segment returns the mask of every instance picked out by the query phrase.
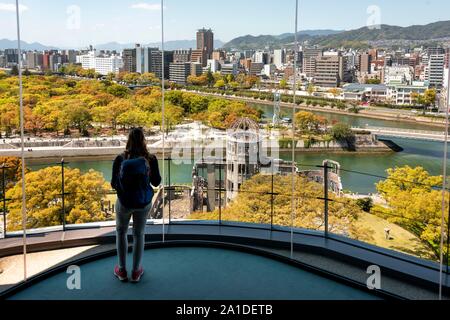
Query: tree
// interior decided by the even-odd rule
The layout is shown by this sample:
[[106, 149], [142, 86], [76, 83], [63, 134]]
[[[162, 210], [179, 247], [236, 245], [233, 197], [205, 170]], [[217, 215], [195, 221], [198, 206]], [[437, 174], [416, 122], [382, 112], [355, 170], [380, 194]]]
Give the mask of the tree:
[[208, 84], [208, 80], [206, 75], [196, 76], [195, 76], [192, 75], [187, 78], [187, 82], [192, 85], [197, 86], [204, 86]]
[[[229, 221], [270, 224], [272, 207], [272, 191], [277, 195], [273, 198], [274, 204], [273, 221], [274, 225], [291, 226], [292, 210], [292, 176], [280, 176], [256, 175], [242, 184], [239, 194], [236, 200], [222, 210], [222, 220]], [[323, 185], [310, 181], [298, 175], [295, 179], [295, 210], [294, 227], [315, 230], [324, 230], [325, 222], [323, 208], [323, 201], [319, 200], [323, 195]], [[329, 231], [334, 233], [347, 235], [353, 238], [367, 241], [372, 238], [369, 230], [357, 226], [356, 222], [361, 211], [353, 200], [341, 198], [337, 201], [331, 201], [329, 209]], [[218, 211], [211, 213], [195, 213], [189, 218], [196, 219], [210, 219], [218, 214]], [[330, 199], [335, 199], [334, 195], [330, 194]], [[273, 179], [273, 191], [272, 188], [272, 177]]]
[[214, 87], [220, 89], [224, 89], [226, 84], [225, 85], [225, 81], [221, 79], [219, 80], [215, 83]]
[[112, 128], [115, 130], [117, 127], [117, 120], [120, 115], [134, 108], [133, 103], [128, 100], [124, 99], [116, 98], [107, 106], [109, 112], [108, 115], [108, 119], [111, 124]]
[[65, 123], [70, 127], [78, 129], [79, 133], [85, 134], [87, 132], [87, 128], [91, 125], [92, 117], [91, 113], [87, 106], [83, 102], [79, 101], [78, 103], [74, 103], [66, 106], [64, 111]]
[[335, 99], [337, 97], [341, 94], [341, 90], [338, 88], [331, 88], [330, 90], [329, 88], [329, 93], [331, 93]]
[[11, 134], [13, 130], [17, 129], [19, 126], [19, 113], [18, 106], [14, 104], [10, 103], [1, 104], [0, 102], [0, 131], [4, 132], [7, 137]]
[[119, 98], [124, 98], [128, 96], [130, 92], [128, 88], [124, 86], [116, 84], [114, 84], [109, 87], [108, 86], [107, 92]]
[[319, 133], [320, 129], [326, 127], [327, 121], [325, 118], [316, 115], [310, 112], [304, 111], [300, 111], [295, 115], [295, 119], [296, 127], [303, 133]]
[[336, 142], [337, 141], [351, 143], [352, 143], [355, 137], [355, 135], [353, 131], [349, 125], [344, 123], [336, 123], [332, 128], [332, 135]]
[[381, 80], [376, 78], [372, 79], [368, 79], [366, 80], [366, 84], [374, 84], [376, 85], [381, 83]]
[[[399, 224], [418, 236], [432, 248], [438, 257], [440, 253], [440, 249], [442, 202], [442, 186], [443, 180], [442, 176], [431, 176], [424, 168], [420, 167], [413, 168], [409, 166], [401, 167], [387, 170], [388, 178], [380, 182], [376, 186], [378, 191], [387, 202], [388, 208], [376, 208], [375, 213], [389, 220], [390, 222]], [[448, 224], [449, 222], [446, 214], [444, 232], [444, 236], [447, 236]], [[447, 212], [449, 195], [447, 191], [445, 204]]]
[[308, 93], [311, 97], [313, 94], [316, 90], [315, 86], [311, 83], [309, 85], [308, 83], [307, 90]]
[[5, 180], [6, 190], [14, 186], [21, 179], [22, 165], [21, 159], [17, 157], [0, 157], [0, 187], [3, 183], [3, 179], [2, 168], [5, 168]]
[[44, 127], [44, 122], [41, 116], [35, 113], [34, 113], [32, 109], [28, 107], [24, 107], [24, 129], [29, 132], [31, 131], [35, 136], [36, 136], [39, 131]]
[[282, 79], [279, 84], [279, 88], [283, 90], [287, 89], [288, 88], [288, 84], [286, 80], [284, 79]]
[[[101, 221], [105, 221], [107, 218], [106, 214], [101, 210], [101, 200], [105, 198], [109, 187], [100, 173], [91, 170], [87, 173], [83, 174], [77, 169], [73, 169], [65, 168], [65, 191], [67, 194], [65, 201], [66, 223], [72, 224], [76, 224]], [[26, 224], [27, 228], [39, 228], [60, 225], [62, 224], [61, 189], [61, 167], [50, 167], [45, 169], [30, 172], [26, 174], [27, 216]], [[6, 195], [11, 200], [8, 204], [9, 215], [8, 216], [8, 230], [14, 231], [22, 229], [22, 194], [21, 181], [9, 190]]]
[[12, 66], [10, 73], [10, 75], [14, 76], [18, 76], [19, 72], [18, 66], [17, 65], [13, 65], [15, 66]]
[[148, 120], [148, 116], [147, 113], [142, 111], [137, 108], [136, 108], [128, 110], [124, 113], [120, 114], [117, 118], [117, 124], [122, 126], [126, 128], [127, 127], [141, 127], [145, 126]]
[[211, 87], [215, 82], [215, 80], [212, 72], [210, 71], [212, 70], [208, 70], [208, 72], [206, 74], [208, 87]]

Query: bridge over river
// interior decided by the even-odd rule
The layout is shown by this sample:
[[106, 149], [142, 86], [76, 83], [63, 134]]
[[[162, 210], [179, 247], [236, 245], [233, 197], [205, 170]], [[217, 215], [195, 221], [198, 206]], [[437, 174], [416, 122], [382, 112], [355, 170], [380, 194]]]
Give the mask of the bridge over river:
[[[397, 138], [402, 138], [422, 140], [442, 142], [446, 141], [445, 140], [445, 130], [439, 131], [440, 130], [434, 131], [419, 130], [398, 128], [380, 127], [374, 127], [368, 126], [366, 127], [352, 127], [353, 130], [358, 131], [363, 131], [370, 132], [377, 136]], [[450, 139], [447, 140], [450, 141]]]

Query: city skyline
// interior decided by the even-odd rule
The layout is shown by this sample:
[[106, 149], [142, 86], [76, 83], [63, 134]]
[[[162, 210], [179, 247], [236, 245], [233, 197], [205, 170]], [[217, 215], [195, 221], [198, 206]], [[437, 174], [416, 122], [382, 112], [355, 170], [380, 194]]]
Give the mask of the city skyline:
[[[89, 2], [84, 0], [72, 1], [64, 0], [57, 3], [45, 1], [23, 0], [21, 4], [22, 26], [22, 40], [29, 42], [39, 42], [45, 45], [77, 48], [92, 44], [97, 45], [110, 42], [127, 43], [139, 42], [144, 43], [158, 42], [160, 38], [160, 1], [150, 1], [144, 2], [127, 0], [114, 5], [105, 1]], [[259, 1], [251, 0], [244, 3], [230, 0], [227, 6], [219, 10], [208, 1], [202, 0], [195, 1], [196, 5], [177, 0], [167, 0], [165, 4], [166, 41], [183, 40], [193, 40], [197, 29], [203, 27], [212, 28], [216, 39], [226, 42], [234, 38], [248, 34], [256, 35], [265, 34], [275, 35], [293, 31], [293, 19], [292, 10], [295, 1], [283, 0], [261, 6]], [[321, 0], [313, 3], [300, 1], [300, 30], [321, 29], [347, 30], [360, 28], [370, 23], [376, 23], [403, 26], [418, 24], [425, 24], [441, 20], [450, 20], [449, 12], [450, 4], [442, 0], [417, 1], [413, 7], [408, 6], [408, 15], [398, 14], [407, 2], [402, 0], [394, 3], [385, 0], [371, 1], [355, 1], [337, 2], [329, 0]], [[14, 3], [9, 0], [0, 0], [0, 39], [16, 39]], [[352, 12], [353, 19], [346, 18], [347, 12]], [[66, 32], [54, 32], [61, 28]]]

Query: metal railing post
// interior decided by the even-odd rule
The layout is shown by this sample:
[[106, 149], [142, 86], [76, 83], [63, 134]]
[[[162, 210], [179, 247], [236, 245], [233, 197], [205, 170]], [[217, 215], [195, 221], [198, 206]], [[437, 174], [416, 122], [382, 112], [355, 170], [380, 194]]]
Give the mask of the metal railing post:
[[219, 167], [219, 225], [223, 224], [222, 223], [222, 164], [220, 164]]
[[61, 171], [62, 177], [61, 182], [62, 200], [62, 221], [63, 231], [66, 231], [66, 220], [65, 201], [65, 177], [64, 173], [65, 165], [64, 159], [62, 159], [61, 162]]
[[329, 231], [329, 202], [328, 204], [329, 198], [328, 189], [329, 185], [328, 176], [328, 171], [329, 167], [328, 166], [328, 162], [325, 162], [324, 165], [324, 192], [324, 217], [325, 233], [325, 237], [328, 237]]
[[274, 208], [274, 181], [273, 164], [274, 166], [273, 161], [272, 159], [272, 167], [271, 184], [271, 218], [270, 227], [271, 231], [273, 230], [273, 226]]
[[171, 158], [169, 158], [167, 159], [168, 163], [168, 183], [169, 207], [169, 225], [171, 222], [171, 202], [173, 194], [172, 188], [171, 185]]
[[450, 200], [449, 202], [448, 218], [447, 225], [447, 265], [446, 269], [447, 271], [447, 275], [449, 272], [450, 262], [449, 257], [450, 251], [449, 253], [450, 247]]
[[5, 163], [3, 163], [2, 168], [2, 183], [3, 209], [3, 232], [4, 238], [6, 238], [7, 232], [6, 213], [6, 167]]

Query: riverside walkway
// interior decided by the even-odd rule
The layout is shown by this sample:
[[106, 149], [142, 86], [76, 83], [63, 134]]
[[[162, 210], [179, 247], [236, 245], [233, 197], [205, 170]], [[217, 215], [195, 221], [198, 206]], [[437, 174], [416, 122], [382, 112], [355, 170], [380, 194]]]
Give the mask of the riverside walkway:
[[[368, 126], [363, 128], [357, 127], [351, 128], [356, 131], [364, 131], [369, 132], [377, 136], [397, 138], [402, 138], [432, 141], [445, 142], [445, 131], [435, 131], [415, 130], [395, 128], [381, 127], [372, 127]], [[447, 140], [450, 141], [450, 139]]]

